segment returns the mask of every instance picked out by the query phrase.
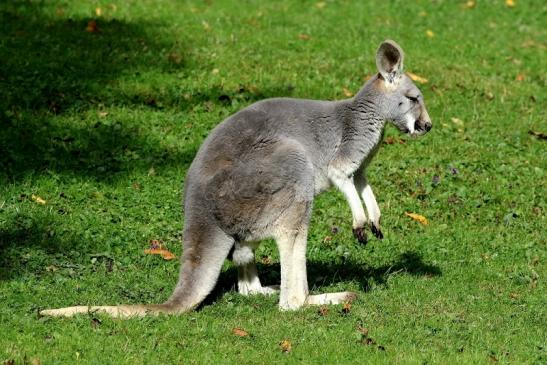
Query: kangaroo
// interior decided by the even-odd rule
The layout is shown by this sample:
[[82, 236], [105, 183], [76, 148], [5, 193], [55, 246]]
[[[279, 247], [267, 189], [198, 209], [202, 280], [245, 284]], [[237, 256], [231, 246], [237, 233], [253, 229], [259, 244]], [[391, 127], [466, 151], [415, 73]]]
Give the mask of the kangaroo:
[[[66, 316], [93, 311], [105, 312], [114, 317], [127, 317], [161, 313], [176, 314], [192, 310], [200, 304], [216, 285], [223, 263], [233, 249], [232, 258], [238, 269], [238, 289], [243, 295], [276, 293], [277, 288], [262, 286], [258, 277], [254, 253], [259, 241], [268, 238], [275, 239], [280, 255], [281, 277], [279, 308], [283, 310], [295, 310], [305, 305], [335, 304], [353, 300], [356, 294], [348, 292], [309, 295], [306, 268], [307, 237], [314, 196], [334, 185], [344, 194], [353, 215], [353, 232], [359, 241], [366, 242], [365, 227], [368, 223], [376, 236], [381, 239], [380, 210], [364, 172], [376, 153], [388, 121], [402, 132], [415, 136], [426, 134], [432, 127], [421, 93], [408, 76], [403, 73], [403, 49], [392, 40], [385, 40], [378, 48], [376, 58], [378, 74], [371, 78], [353, 98], [339, 101], [324, 101], [283, 98], [268, 99], [255, 103], [231, 116], [218, 125], [204, 141], [188, 171], [185, 186], [184, 202], [185, 216], [182, 263], [179, 280], [170, 298], [161, 305], [78, 306], [40, 311], [41, 315]], [[364, 211], [360, 198], [364, 201], [368, 215]]]

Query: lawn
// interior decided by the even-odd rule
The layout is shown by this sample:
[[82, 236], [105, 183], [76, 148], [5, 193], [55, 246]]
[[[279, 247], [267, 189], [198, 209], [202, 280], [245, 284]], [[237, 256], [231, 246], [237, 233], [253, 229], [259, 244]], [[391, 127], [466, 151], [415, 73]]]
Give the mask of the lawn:
[[[0, 3], [0, 361], [5, 364], [102, 363], [149, 364], [192, 363], [362, 363], [408, 364], [547, 363], [546, 227], [546, 38], [547, 6], [540, 1], [254, 1], [66, 1], [11, 0]], [[118, 320], [91, 314], [68, 319], [39, 317], [38, 310], [80, 304], [160, 303], [168, 297], [178, 277], [179, 262], [143, 253], [157, 239], [179, 258], [183, 215], [181, 199], [186, 171], [205, 136], [224, 118], [257, 100], [278, 96], [333, 100], [350, 97], [376, 69], [374, 57], [378, 44], [387, 37], [396, 40], [406, 52], [405, 69], [428, 80], [420, 84], [433, 125], [432, 132], [419, 139], [409, 139], [391, 127], [368, 174], [382, 211], [383, 241], [369, 236], [368, 246], [361, 245], [352, 237], [350, 209], [340, 193], [333, 190], [316, 198], [308, 246], [309, 285], [313, 293], [353, 290], [360, 294], [352, 306], [311, 307], [293, 312], [278, 312], [277, 297], [243, 297], [236, 292], [236, 269], [227, 261], [215, 291], [199, 310], [179, 316]], [[266, 285], [279, 283], [279, 257], [274, 242], [265, 242], [258, 251], [259, 270]], [[404, 212], [420, 213], [429, 220], [428, 226], [411, 219]]]

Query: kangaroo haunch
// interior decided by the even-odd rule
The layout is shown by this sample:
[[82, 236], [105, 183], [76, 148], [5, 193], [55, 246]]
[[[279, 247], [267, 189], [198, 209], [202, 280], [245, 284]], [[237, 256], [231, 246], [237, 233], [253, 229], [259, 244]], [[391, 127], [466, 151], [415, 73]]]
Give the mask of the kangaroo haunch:
[[[102, 311], [116, 317], [125, 317], [164, 313], [182, 313], [197, 307], [215, 286], [223, 263], [233, 247], [233, 260], [238, 269], [238, 289], [243, 294], [269, 294], [278, 291], [273, 287], [263, 287], [258, 279], [254, 252], [260, 240], [271, 238], [276, 240], [280, 255], [281, 277], [279, 307], [283, 310], [297, 309], [307, 304], [332, 304], [352, 300], [356, 294], [349, 292], [309, 295], [306, 268], [306, 243], [314, 196], [334, 185], [343, 193], [350, 206], [353, 217], [353, 231], [359, 241], [366, 242], [365, 225], [369, 224], [372, 231], [378, 238], [382, 238], [379, 207], [364, 172], [379, 147], [387, 121], [393, 123], [400, 131], [413, 135], [423, 135], [431, 129], [432, 125], [419, 90], [403, 72], [403, 50], [394, 42], [388, 39], [379, 46], [376, 58], [378, 73], [367, 82], [354, 98], [340, 101], [321, 101], [284, 98], [268, 99], [255, 103], [231, 116], [216, 127], [205, 140], [190, 167], [186, 178], [184, 202], [185, 216], [182, 264], [179, 280], [172, 295], [165, 303], [156, 305], [82, 306], [41, 311], [42, 315], [65, 316], [92, 311]], [[366, 206], [366, 216], [360, 198]]]

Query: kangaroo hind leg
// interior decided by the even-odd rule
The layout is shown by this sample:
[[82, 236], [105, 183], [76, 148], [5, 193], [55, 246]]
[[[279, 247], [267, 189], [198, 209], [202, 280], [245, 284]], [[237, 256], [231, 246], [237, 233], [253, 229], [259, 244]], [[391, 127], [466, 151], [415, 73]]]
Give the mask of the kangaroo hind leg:
[[278, 290], [278, 286], [262, 286], [259, 278], [255, 261], [255, 250], [258, 245], [256, 242], [241, 242], [243, 243], [235, 242], [235, 249], [233, 255], [233, 261], [238, 270], [238, 290], [240, 294], [245, 295], [261, 294], [266, 295], [275, 294]]

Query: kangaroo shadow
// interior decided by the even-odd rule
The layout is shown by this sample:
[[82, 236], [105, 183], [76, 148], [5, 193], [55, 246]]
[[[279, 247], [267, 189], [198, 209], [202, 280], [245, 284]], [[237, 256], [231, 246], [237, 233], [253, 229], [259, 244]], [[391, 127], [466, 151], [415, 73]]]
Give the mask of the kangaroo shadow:
[[[376, 267], [359, 264], [349, 261], [339, 264], [335, 264], [309, 260], [307, 264], [308, 280], [310, 287], [315, 289], [346, 281], [357, 281], [364, 292], [371, 291], [372, 286], [387, 286], [389, 276], [398, 273], [403, 273], [417, 277], [427, 277], [442, 276], [442, 271], [438, 266], [425, 262], [419, 253], [412, 251], [407, 251], [400, 255], [391, 263]], [[237, 271], [236, 267], [231, 267], [222, 273], [215, 289], [204, 302], [203, 305], [211, 304], [219, 299], [226, 291], [237, 290]], [[279, 263], [268, 265], [257, 263], [260, 278], [263, 285], [280, 285], [280, 267]]]

